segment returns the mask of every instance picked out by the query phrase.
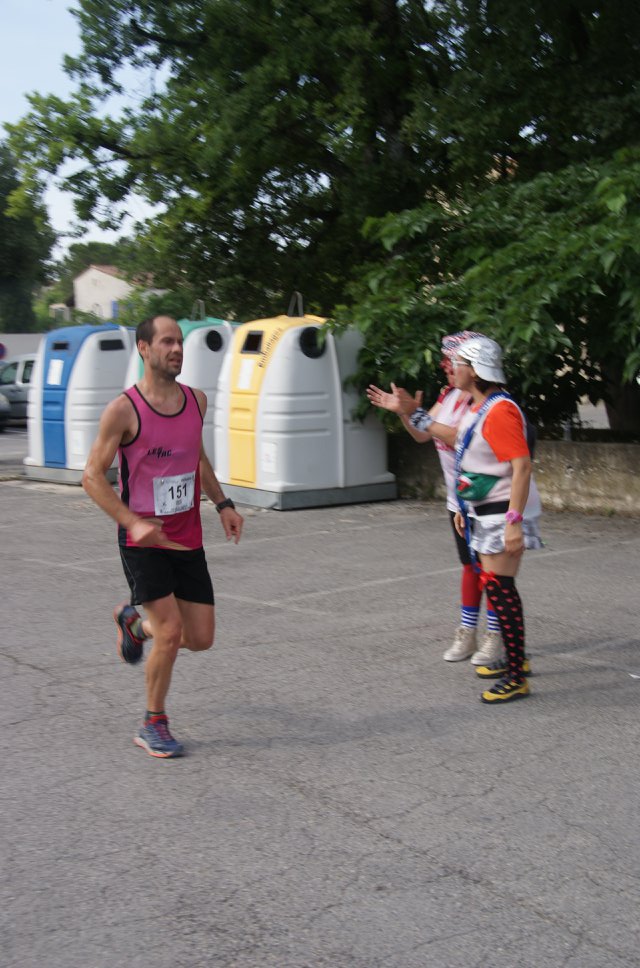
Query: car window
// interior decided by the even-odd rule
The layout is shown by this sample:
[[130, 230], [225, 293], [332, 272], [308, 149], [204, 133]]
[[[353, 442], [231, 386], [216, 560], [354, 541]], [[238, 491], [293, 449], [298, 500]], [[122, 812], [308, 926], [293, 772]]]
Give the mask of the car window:
[[15, 383], [17, 371], [17, 363], [13, 363], [5, 366], [0, 373], [0, 385], [7, 385]]
[[27, 360], [24, 364], [23, 372], [22, 377], [22, 382], [26, 384], [30, 382], [33, 365], [33, 360]]

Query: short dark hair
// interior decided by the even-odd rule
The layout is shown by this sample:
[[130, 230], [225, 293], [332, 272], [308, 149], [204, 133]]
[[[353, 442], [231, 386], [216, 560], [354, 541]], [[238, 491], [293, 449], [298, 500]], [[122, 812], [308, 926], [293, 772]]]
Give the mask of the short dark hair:
[[481, 378], [474, 372], [474, 380], [476, 388], [482, 393], [486, 393], [489, 388], [493, 386], [497, 386], [502, 389], [504, 388], [505, 384], [501, 384], [494, 381], [488, 381]]
[[157, 313], [156, 315], [148, 317], [138, 324], [135, 337], [136, 339], [136, 345], [140, 340], [151, 344], [155, 331], [155, 320], [157, 317]]

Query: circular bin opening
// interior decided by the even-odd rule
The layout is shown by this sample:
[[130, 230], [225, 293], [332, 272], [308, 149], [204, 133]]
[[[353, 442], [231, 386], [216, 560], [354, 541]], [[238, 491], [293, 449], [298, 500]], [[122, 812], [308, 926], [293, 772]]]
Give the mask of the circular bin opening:
[[299, 338], [299, 342], [302, 353], [307, 357], [313, 359], [319, 358], [324, 354], [326, 346], [326, 340], [320, 338], [320, 331], [318, 327], [305, 327], [301, 332]]
[[205, 340], [207, 347], [211, 350], [215, 352], [219, 351], [223, 345], [223, 340], [219, 330], [212, 330], [207, 333]]

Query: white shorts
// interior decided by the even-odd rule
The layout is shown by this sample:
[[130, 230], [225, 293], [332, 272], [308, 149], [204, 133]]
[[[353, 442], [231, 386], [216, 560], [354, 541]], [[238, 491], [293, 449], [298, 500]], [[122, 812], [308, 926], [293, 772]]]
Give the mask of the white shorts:
[[[476, 517], [470, 514], [471, 536], [471, 546], [478, 554], [499, 554], [505, 550], [504, 537], [506, 523], [504, 513]], [[522, 527], [525, 549], [530, 550], [536, 550], [544, 547], [539, 532], [539, 516], [531, 518], [525, 518], [522, 523]]]

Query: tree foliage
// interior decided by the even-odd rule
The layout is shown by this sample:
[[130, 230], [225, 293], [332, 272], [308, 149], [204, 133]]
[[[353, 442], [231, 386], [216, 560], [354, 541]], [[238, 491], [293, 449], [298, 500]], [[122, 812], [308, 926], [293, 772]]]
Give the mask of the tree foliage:
[[[16, 162], [7, 145], [0, 142], [0, 332], [19, 332], [35, 328], [36, 322], [33, 306], [34, 289], [44, 280], [47, 262], [54, 239], [53, 233], [48, 223], [44, 207], [37, 192], [27, 192], [20, 184], [16, 169]], [[23, 203], [19, 213], [14, 212], [10, 202], [12, 194], [23, 189]]]
[[368, 336], [359, 379], [416, 381], [433, 392], [437, 373], [432, 366], [444, 331], [466, 327], [489, 331], [509, 349], [515, 386], [547, 425], [573, 415], [579, 397], [604, 398], [612, 405], [612, 426], [640, 430], [640, 396], [632, 379], [640, 366], [637, 288], [638, 147], [640, 143], [640, 8], [624, 0], [539, 2], [462, 0], [438, 5], [451, 13], [449, 79], [428, 111], [446, 148], [452, 178], [445, 187], [435, 186], [418, 206], [366, 223], [366, 235], [382, 244], [380, 252], [352, 287], [350, 303], [339, 312], [342, 322], [355, 316]]
[[514, 386], [547, 425], [571, 416], [580, 395], [615, 402], [621, 384], [630, 382], [640, 368], [640, 150], [620, 152], [609, 162], [572, 166], [522, 182], [514, 180], [451, 205], [447, 199], [434, 200], [416, 209], [370, 223], [368, 230], [389, 253], [383, 265], [376, 265], [354, 292], [354, 305], [340, 314], [345, 321], [355, 316], [367, 335], [367, 348], [361, 364], [363, 383], [370, 375], [384, 381], [390, 372], [429, 385], [441, 335], [462, 328], [485, 332], [504, 345]]
[[[627, 0], [310, 0], [77, 0], [84, 50], [66, 66], [79, 85], [72, 100], [34, 94], [31, 113], [11, 132], [27, 186], [71, 163], [67, 184], [75, 193], [80, 217], [116, 225], [132, 191], [161, 208], [136, 241], [136, 258], [168, 289], [193, 291], [219, 316], [247, 317], [274, 312], [294, 288], [303, 291], [308, 309], [356, 320], [368, 336], [361, 378], [431, 380], [438, 338], [445, 329], [489, 325], [511, 351], [522, 390], [531, 395], [545, 420], [571, 413], [580, 394], [613, 393], [638, 366], [634, 242], [640, 133], [640, 4]], [[147, 88], [116, 114], [110, 97], [125, 93], [123, 68], [142, 70]]]
[[194, 298], [192, 293], [185, 289], [178, 291], [165, 291], [161, 294], [149, 293], [137, 288], [131, 295], [120, 307], [118, 318], [119, 324], [136, 327], [141, 320], [151, 316], [168, 314], [177, 319], [201, 319], [202, 308]]
[[[307, 4], [285, 0], [79, 0], [79, 14], [84, 52], [76, 59], [67, 59], [67, 70], [78, 79], [78, 94], [68, 102], [52, 96], [32, 96], [32, 112], [12, 133], [31, 178], [58, 171], [64, 161], [74, 162], [65, 184], [75, 192], [79, 216], [113, 224], [128, 193], [135, 190], [164, 209], [150, 223], [140, 242], [149, 266], [171, 288], [186, 277], [208, 302], [240, 316], [268, 312], [285, 300], [292, 289], [302, 289], [308, 306], [327, 313], [343, 293], [352, 268], [370, 254], [370, 244], [359, 232], [364, 219], [411, 205], [442, 172], [444, 152], [415, 119], [447, 60], [439, 46], [437, 16], [416, 0], [320, 0]], [[127, 64], [161, 72], [163, 83], [117, 117], [108, 114], [105, 99], [120, 89], [121, 68]]]

